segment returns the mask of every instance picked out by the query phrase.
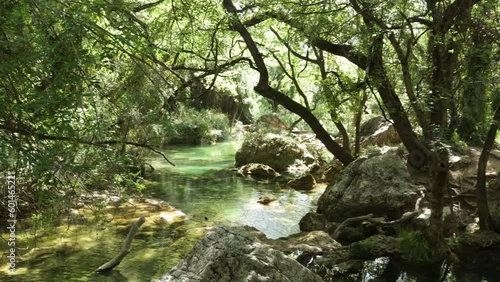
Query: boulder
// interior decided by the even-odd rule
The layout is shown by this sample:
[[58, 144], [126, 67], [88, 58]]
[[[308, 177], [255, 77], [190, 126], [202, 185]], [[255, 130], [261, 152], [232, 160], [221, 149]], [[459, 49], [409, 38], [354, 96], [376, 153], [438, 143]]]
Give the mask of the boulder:
[[291, 235], [285, 238], [281, 238], [272, 240], [268, 240], [265, 242], [274, 249], [281, 251], [287, 254], [293, 253], [298, 251], [303, 252], [317, 253], [329, 251], [342, 247], [342, 245], [336, 241], [327, 233], [323, 231], [313, 231], [309, 232], [303, 232], [296, 234]]
[[254, 130], [264, 129], [266, 130], [270, 130], [278, 132], [282, 130], [287, 132], [288, 128], [287, 126], [278, 116], [271, 114], [267, 114], [261, 116], [254, 125]]
[[326, 167], [321, 173], [321, 175], [319, 181], [324, 182], [331, 184], [334, 184], [340, 178], [342, 170], [343, 170], [343, 166], [337, 159], [336, 161]]
[[385, 117], [379, 116], [368, 119], [367, 121], [363, 122], [361, 126], [360, 127], [360, 136], [362, 137], [366, 137], [373, 134], [374, 133], [386, 122], [384, 118]]
[[260, 178], [274, 178], [279, 175], [273, 168], [267, 165], [258, 163], [249, 163], [237, 169], [237, 172], [245, 176], [250, 176]]
[[299, 223], [300, 230], [303, 231], [307, 231], [324, 230], [327, 222], [324, 216], [324, 215], [313, 212], [310, 212], [305, 215], [302, 218]]
[[306, 281], [323, 281], [320, 277], [301, 265], [296, 261], [286, 256], [281, 252], [265, 246], [256, 236], [244, 228], [219, 226], [208, 232], [205, 236], [194, 248], [191, 253], [178, 264], [167, 274], [161, 278], [157, 282], [173, 281], [178, 282], [204, 281], [208, 282], [215, 281], [295, 281], [299, 282]]
[[292, 188], [296, 190], [311, 190], [316, 186], [316, 182], [314, 177], [310, 174], [308, 174], [302, 177], [290, 180], [287, 184]]
[[295, 139], [291, 137], [278, 135], [271, 133], [249, 133], [246, 137], [241, 147], [235, 155], [236, 166], [238, 167], [252, 163], [259, 163], [267, 165], [271, 167], [278, 172], [287, 172], [304, 173], [316, 166], [317, 162], [313, 155], [307, 149], [305, 145], [301, 144]]
[[383, 155], [373, 155], [370, 157], [361, 157], [354, 161], [344, 170], [340, 181], [333, 185], [328, 186], [318, 202], [318, 213], [323, 213], [328, 220], [333, 221], [340, 222], [348, 218], [373, 213], [379, 216], [386, 216], [390, 219], [395, 219], [400, 217], [405, 211], [413, 210], [415, 202], [418, 197], [418, 192], [421, 187], [411, 184], [411, 178], [402, 160], [396, 155], [392, 153], [387, 153]]
[[495, 180], [489, 185], [488, 186], [487, 190], [488, 202], [488, 206], [490, 210], [490, 213], [495, 231], [500, 232], [500, 176], [497, 176]]
[[361, 142], [363, 146], [372, 145], [380, 146], [384, 145], [395, 144], [402, 142], [398, 134], [393, 125], [382, 117], [375, 117], [368, 120], [360, 127], [360, 135], [362, 138], [362, 142]]

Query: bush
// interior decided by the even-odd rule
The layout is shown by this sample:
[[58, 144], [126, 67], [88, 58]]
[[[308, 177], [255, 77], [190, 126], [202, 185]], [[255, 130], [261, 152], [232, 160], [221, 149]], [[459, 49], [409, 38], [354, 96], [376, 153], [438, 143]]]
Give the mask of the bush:
[[198, 111], [192, 108], [183, 107], [177, 113], [164, 123], [168, 135], [166, 139], [168, 144], [190, 144], [194, 145], [205, 144], [210, 144], [226, 140], [229, 135], [229, 120], [224, 114], [210, 110], [204, 110]]

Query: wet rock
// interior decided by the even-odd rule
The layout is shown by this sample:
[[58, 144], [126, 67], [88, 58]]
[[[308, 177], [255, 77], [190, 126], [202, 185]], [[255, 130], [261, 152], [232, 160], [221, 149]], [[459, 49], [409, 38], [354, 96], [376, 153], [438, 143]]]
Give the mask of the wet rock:
[[296, 190], [311, 190], [316, 187], [316, 182], [314, 177], [310, 174], [309, 174], [302, 177], [290, 180], [287, 184], [292, 188]]
[[309, 212], [300, 220], [299, 225], [301, 231], [308, 231], [323, 230], [325, 229], [326, 221], [324, 215], [313, 212]]
[[168, 223], [172, 223], [182, 221], [186, 218], [186, 214], [179, 210], [174, 210], [176, 211], [166, 212], [162, 212], [158, 215], [158, 219], [160, 219], [160, 220]]
[[489, 185], [487, 189], [488, 203], [493, 224], [494, 229], [498, 232], [500, 232], [500, 176], [497, 176], [495, 180]]
[[328, 187], [320, 198], [318, 204], [318, 213], [324, 214], [328, 220], [339, 222], [351, 217], [365, 215], [371, 213], [380, 216], [386, 216], [390, 219], [395, 219], [400, 217], [405, 211], [413, 210], [415, 202], [418, 197], [417, 191], [423, 188], [411, 184], [410, 176], [402, 160], [396, 155], [388, 152], [387, 154], [368, 157], [361, 157], [350, 164], [344, 171], [341, 180], [335, 184]]
[[242, 175], [255, 177], [260, 178], [274, 178], [278, 176], [279, 174], [271, 167], [267, 165], [259, 163], [251, 163], [244, 165], [237, 169], [238, 173], [242, 174]]
[[262, 195], [264, 196], [260, 196], [257, 202], [263, 204], [263, 205], [267, 205], [272, 202], [276, 200], [276, 198], [272, 196], [266, 195]]
[[293, 259], [287, 257], [283, 253], [268, 247], [261, 243], [256, 236], [242, 228], [219, 226], [209, 231], [206, 235], [194, 248], [189, 255], [185, 258], [167, 274], [156, 282], [174, 281], [179, 282], [204, 281], [208, 282], [215, 281], [295, 281], [299, 282], [306, 281], [323, 281], [320, 277], [316, 275]]
[[291, 137], [283, 136], [271, 133], [253, 133], [247, 135], [240, 149], [235, 156], [236, 166], [238, 167], [252, 163], [259, 163], [267, 165], [271, 167], [278, 172], [290, 172], [303, 174], [312, 169], [317, 163], [316, 159], [307, 149], [305, 145], [301, 144], [295, 139]]

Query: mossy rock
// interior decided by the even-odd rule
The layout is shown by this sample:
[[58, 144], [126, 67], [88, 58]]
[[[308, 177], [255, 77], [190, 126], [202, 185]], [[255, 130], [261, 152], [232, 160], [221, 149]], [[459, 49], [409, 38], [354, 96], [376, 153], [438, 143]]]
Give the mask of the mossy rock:
[[298, 143], [298, 141], [290, 137], [269, 133], [254, 133], [248, 135], [235, 157], [236, 165], [238, 167], [251, 163], [259, 163], [267, 165], [271, 167], [278, 172], [286, 172], [291, 166], [299, 164], [303, 165], [310, 170], [316, 163], [316, 160], [304, 145]]

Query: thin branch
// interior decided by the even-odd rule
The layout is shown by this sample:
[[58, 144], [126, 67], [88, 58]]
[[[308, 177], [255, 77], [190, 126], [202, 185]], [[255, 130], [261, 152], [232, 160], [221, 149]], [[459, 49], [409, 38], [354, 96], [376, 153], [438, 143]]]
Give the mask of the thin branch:
[[9, 125], [4, 124], [0, 124], [0, 129], [7, 131], [11, 133], [15, 133], [26, 136], [31, 136], [37, 138], [41, 140], [58, 141], [62, 141], [75, 143], [87, 145], [96, 146], [112, 145], [121, 144], [132, 145], [132, 146], [145, 148], [154, 152], [161, 155], [167, 162], [173, 166], [175, 166], [166, 156], [165, 154], [152, 146], [147, 144], [128, 141], [118, 140], [114, 140], [98, 141], [88, 140], [77, 138], [73, 138], [65, 136], [57, 136], [44, 134], [37, 132], [24, 128], [19, 128], [13, 127]]
[[138, 6], [133, 9], [134, 14], [135, 13], [151, 8], [156, 6], [164, 2], [164, 0], [158, 0], [158, 1]]

